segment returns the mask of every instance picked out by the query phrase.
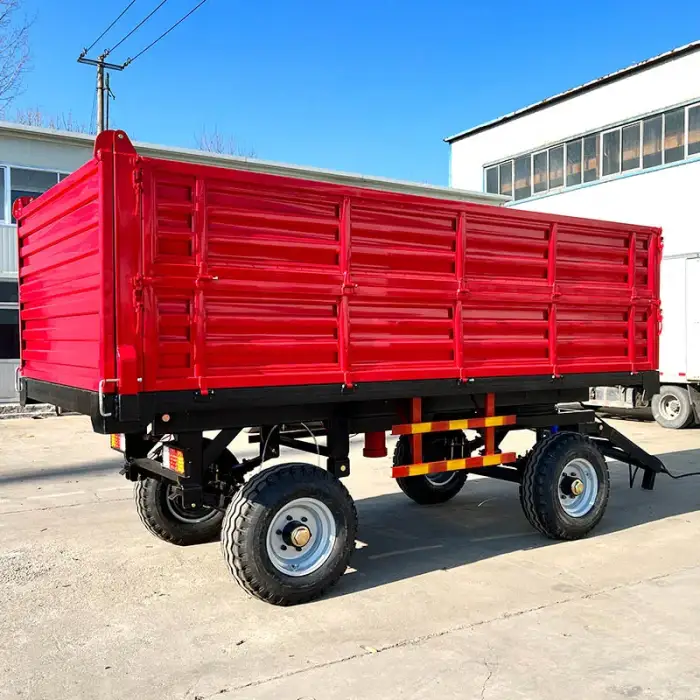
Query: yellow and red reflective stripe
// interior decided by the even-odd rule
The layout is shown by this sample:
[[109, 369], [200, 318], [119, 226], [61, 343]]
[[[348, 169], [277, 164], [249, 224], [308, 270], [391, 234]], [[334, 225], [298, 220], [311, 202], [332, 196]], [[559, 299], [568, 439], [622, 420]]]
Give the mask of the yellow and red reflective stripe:
[[516, 461], [517, 455], [512, 452], [507, 453], [487, 455], [478, 457], [471, 457], [435, 462], [392, 467], [392, 477], [397, 478], [430, 474], [467, 469], [492, 466], [511, 463]]
[[516, 423], [516, 415], [508, 415], [506, 416], [496, 416], [476, 418], [406, 424], [393, 426], [392, 431], [392, 435], [404, 435], [440, 432], [455, 430], [477, 429], [512, 425]]

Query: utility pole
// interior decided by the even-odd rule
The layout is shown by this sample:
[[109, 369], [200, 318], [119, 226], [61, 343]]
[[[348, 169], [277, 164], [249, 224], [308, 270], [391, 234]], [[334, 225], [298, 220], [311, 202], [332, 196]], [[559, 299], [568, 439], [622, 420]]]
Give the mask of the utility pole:
[[108, 107], [105, 109], [105, 92], [109, 92], [109, 75], [107, 77], [105, 86], [105, 69], [121, 71], [126, 66], [105, 62], [106, 54], [102, 54], [96, 59], [89, 59], [82, 55], [78, 58], [78, 62], [83, 64], [96, 66], [97, 70], [97, 102], [97, 122], [96, 126], [98, 134], [104, 130], [107, 126], [105, 118], [106, 114], [108, 122]]
[[97, 95], [96, 108], [97, 112], [96, 121], [96, 129], [98, 134], [102, 132], [105, 128], [105, 116], [104, 93], [104, 63], [101, 56], [97, 65]]
[[108, 129], [110, 128], [110, 99], [114, 98], [114, 94], [112, 92], [110, 86], [110, 75], [108, 72], [105, 77], [105, 85], [104, 92], [106, 92], [105, 113], [105, 128]]

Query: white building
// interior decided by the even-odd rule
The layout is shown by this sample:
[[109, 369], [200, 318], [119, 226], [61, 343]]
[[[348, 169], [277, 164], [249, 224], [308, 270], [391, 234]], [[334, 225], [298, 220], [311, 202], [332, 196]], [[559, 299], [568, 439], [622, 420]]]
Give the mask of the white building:
[[[498, 192], [511, 198], [509, 206], [553, 213], [663, 227], [665, 258], [700, 252], [700, 221], [698, 205], [700, 190], [700, 40], [603, 77], [445, 139], [451, 146], [450, 184], [456, 187]], [[667, 359], [678, 365], [679, 354], [687, 355], [680, 333], [680, 301], [668, 282], [664, 285], [662, 274], [662, 301], [666, 321], [661, 342], [662, 382], [684, 384], [685, 366], [669, 370]]]
[[700, 56], [700, 40], [604, 77], [445, 139], [451, 146], [450, 184], [455, 187], [501, 193], [512, 198], [514, 206], [547, 212], [664, 226], [665, 255], [700, 251], [700, 225], [696, 205], [700, 187]]
[[[93, 152], [94, 136], [0, 122], [0, 402], [16, 399], [15, 374], [19, 358], [17, 232], [11, 216], [12, 203], [21, 195], [37, 196], [90, 159]], [[186, 149], [179, 149], [135, 143], [136, 148], [140, 155], [257, 171], [293, 177], [300, 177], [355, 186], [377, 187], [388, 190], [463, 200], [501, 204], [504, 197], [484, 194], [480, 192], [458, 193], [448, 188], [427, 186], [380, 178], [372, 178], [311, 168], [292, 166]]]

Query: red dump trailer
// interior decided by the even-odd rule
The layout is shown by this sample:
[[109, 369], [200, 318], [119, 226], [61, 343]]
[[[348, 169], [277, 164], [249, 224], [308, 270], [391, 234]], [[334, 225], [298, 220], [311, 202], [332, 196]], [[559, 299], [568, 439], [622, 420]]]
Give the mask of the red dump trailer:
[[[660, 229], [540, 214], [469, 202], [466, 193], [417, 186], [404, 192], [377, 184], [285, 176], [242, 169], [140, 157], [123, 131], [108, 131], [98, 135], [92, 160], [39, 198], [14, 203], [19, 235], [21, 348], [20, 393], [24, 402], [47, 402], [91, 416], [95, 431], [111, 435], [111, 446], [125, 454], [124, 475], [135, 483], [137, 510], [148, 530], [166, 541], [187, 545], [219, 537], [230, 572], [248, 592], [275, 604], [291, 604], [315, 598], [343, 574], [353, 550], [357, 520], [354, 504], [340, 479], [350, 473], [349, 435], [365, 433], [365, 456], [386, 457], [385, 432], [399, 435], [392, 472], [405, 494], [421, 505], [445, 502], [461, 491], [469, 471], [519, 483], [523, 510], [533, 526], [549, 537], [571, 539], [585, 535], [601, 519], [610, 492], [606, 455], [642, 468], [643, 487], [652, 489], [659, 462], [584, 409], [562, 410], [558, 405], [587, 400], [589, 386], [641, 386], [650, 396], [658, 390]], [[298, 462], [263, 468], [282, 446], [325, 457], [326, 470]], [[242, 429], [258, 427], [259, 456], [240, 462], [228, 447]], [[535, 448], [523, 456], [499, 449], [505, 435], [515, 428], [536, 431]], [[313, 442], [301, 438], [313, 423]]]

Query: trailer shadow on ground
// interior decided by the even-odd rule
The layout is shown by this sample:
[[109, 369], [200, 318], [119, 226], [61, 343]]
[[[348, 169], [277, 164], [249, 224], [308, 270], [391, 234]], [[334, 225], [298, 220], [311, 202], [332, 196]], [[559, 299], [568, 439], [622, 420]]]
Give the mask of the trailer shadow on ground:
[[[435, 571], [446, 570], [516, 551], [559, 545], [532, 530], [521, 509], [517, 485], [485, 478], [468, 481], [461, 493], [448, 504], [426, 507], [417, 506], [400, 492], [359, 500], [357, 504], [360, 521], [359, 544], [351, 563], [352, 571], [345, 576], [330, 595], [342, 596]], [[627, 464], [610, 463], [612, 486], [609, 504], [603, 520], [589, 537], [593, 538], [656, 521], [700, 510], [700, 477], [677, 480], [659, 474], [653, 492], [641, 490], [641, 474], [637, 477], [634, 488], [630, 490]], [[700, 449], [658, 455], [673, 473], [700, 470]]]
[[97, 462], [92, 462], [76, 465], [62, 466], [58, 468], [52, 466], [30, 469], [14, 470], [7, 473], [0, 473], [0, 487], [12, 484], [48, 480], [59, 482], [70, 479], [103, 474], [108, 475], [118, 473], [122, 465], [122, 461], [119, 457]]

